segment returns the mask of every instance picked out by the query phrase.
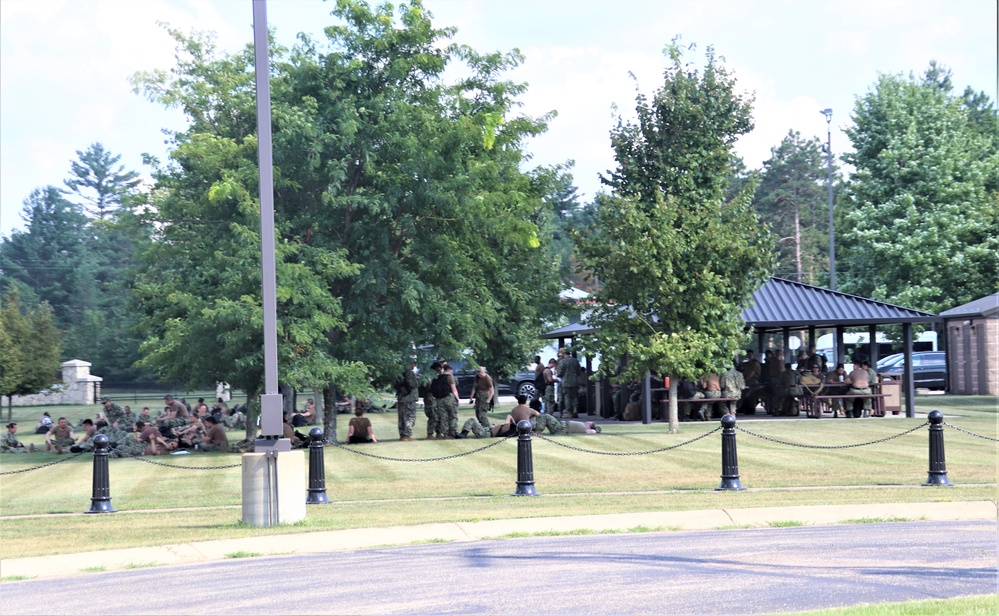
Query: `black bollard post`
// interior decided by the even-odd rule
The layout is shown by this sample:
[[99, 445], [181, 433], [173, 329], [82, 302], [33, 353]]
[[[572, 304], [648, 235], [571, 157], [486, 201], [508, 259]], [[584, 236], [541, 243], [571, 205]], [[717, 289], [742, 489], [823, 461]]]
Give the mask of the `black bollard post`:
[[945, 458], [943, 428], [943, 414], [938, 410], [933, 410], [927, 416], [930, 423], [929, 434], [929, 469], [927, 482], [921, 485], [925, 486], [953, 486], [947, 476]]
[[539, 496], [534, 486], [533, 464], [531, 438], [532, 427], [530, 421], [524, 420], [517, 423], [518, 435], [518, 470], [517, 487], [513, 496]]
[[116, 511], [111, 505], [108, 464], [109, 452], [109, 438], [103, 434], [99, 434], [94, 438], [93, 469], [92, 503], [90, 510], [86, 511], [87, 514], [100, 513], [112, 513]]
[[313, 427], [309, 433], [310, 440], [309, 451], [309, 484], [306, 504], [328, 504], [329, 500], [326, 493], [325, 479], [323, 431], [321, 427]]
[[740, 491], [746, 489], [740, 484], [737, 454], [735, 425], [737, 420], [732, 414], [725, 414], [721, 419], [722, 429], [722, 481], [716, 491], [727, 490], [733, 490]]

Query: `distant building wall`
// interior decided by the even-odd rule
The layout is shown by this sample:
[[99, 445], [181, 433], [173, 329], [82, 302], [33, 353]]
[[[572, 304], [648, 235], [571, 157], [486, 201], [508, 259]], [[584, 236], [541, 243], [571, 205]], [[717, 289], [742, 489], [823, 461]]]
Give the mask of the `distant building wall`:
[[95, 404], [99, 398], [102, 378], [90, 374], [91, 363], [82, 360], [74, 359], [61, 364], [62, 370], [62, 382], [54, 384], [50, 388], [36, 394], [21, 396], [14, 396], [11, 402], [12, 406], [27, 406], [81, 404]]
[[999, 395], [999, 318], [978, 316], [968, 319], [959, 318], [946, 320], [946, 325], [948, 340], [948, 369], [951, 393], [969, 395]]

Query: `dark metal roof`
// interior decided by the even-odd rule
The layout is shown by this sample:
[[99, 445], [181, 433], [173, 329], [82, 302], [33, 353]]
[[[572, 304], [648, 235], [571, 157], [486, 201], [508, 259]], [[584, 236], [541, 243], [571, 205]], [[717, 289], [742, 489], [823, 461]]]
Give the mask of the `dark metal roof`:
[[597, 329], [582, 322], [577, 322], [550, 331], [540, 336], [545, 339], [572, 338], [576, 336], [593, 333]]
[[[778, 331], [786, 327], [793, 329], [803, 329], [813, 326], [817, 328], [852, 327], [937, 321], [941, 318], [931, 313], [901, 307], [886, 303], [780, 278], [773, 277], [754, 293], [751, 307], [744, 309], [742, 315], [748, 327], [764, 331]], [[574, 323], [545, 333], [542, 337], [548, 339], [567, 338], [592, 333], [597, 329], [586, 324], [584, 316], [580, 323]], [[997, 294], [965, 306], [991, 299], [995, 308]], [[960, 307], [943, 315], [964, 308]]]
[[811, 326], [823, 328], [929, 322], [938, 321], [939, 317], [928, 313], [784, 279], [773, 277], [754, 293], [752, 306], [743, 310], [742, 315], [748, 326], [763, 330], [778, 330], [783, 328], [802, 329]]
[[990, 317], [999, 314], [999, 293], [995, 293], [940, 313], [940, 317], [951, 318], [959, 317], [978, 316]]

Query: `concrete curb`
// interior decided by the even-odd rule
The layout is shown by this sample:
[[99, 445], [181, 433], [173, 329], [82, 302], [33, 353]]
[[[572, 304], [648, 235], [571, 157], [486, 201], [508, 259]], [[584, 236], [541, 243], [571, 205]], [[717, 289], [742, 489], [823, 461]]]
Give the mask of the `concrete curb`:
[[229, 554], [241, 553], [264, 556], [329, 552], [433, 542], [463, 542], [503, 537], [518, 533], [627, 532], [635, 528], [674, 530], [706, 530], [738, 527], [757, 528], [788, 521], [804, 525], [830, 525], [855, 520], [887, 520], [892, 518], [919, 521], [988, 520], [999, 521], [999, 507], [994, 501], [967, 501], [963, 502], [938, 502], [811, 506], [657, 512], [536, 518], [432, 524], [274, 535], [157, 546], [2, 560], [0, 566], [3, 577], [53, 578], [76, 575], [94, 570], [111, 571], [151, 566], [189, 564], [225, 560]]

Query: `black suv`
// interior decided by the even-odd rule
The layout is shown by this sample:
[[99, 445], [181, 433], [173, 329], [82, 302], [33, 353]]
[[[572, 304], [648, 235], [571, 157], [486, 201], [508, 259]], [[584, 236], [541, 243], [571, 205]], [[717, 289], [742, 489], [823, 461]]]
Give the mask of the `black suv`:
[[[496, 396], [513, 396], [522, 394], [531, 399], [535, 398], [534, 376], [533, 372], [519, 372], [506, 382], [499, 382], [493, 377]], [[459, 396], [463, 400], [469, 398], [474, 385], [476, 368], [470, 366], [467, 360], [461, 359], [450, 363], [453, 369]]]
[[[947, 383], [947, 376], [946, 353], [942, 351], [927, 351], [912, 353], [914, 387], [921, 388], [945, 390]], [[904, 358], [878, 371], [883, 381], [901, 380], [904, 368]]]

